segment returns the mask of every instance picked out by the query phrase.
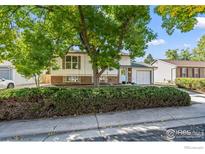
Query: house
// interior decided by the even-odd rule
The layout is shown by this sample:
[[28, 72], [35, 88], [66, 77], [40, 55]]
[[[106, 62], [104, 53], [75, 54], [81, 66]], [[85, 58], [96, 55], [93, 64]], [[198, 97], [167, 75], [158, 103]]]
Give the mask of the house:
[[[60, 67], [57, 69], [53, 69], [53, 68], [48, 72], [51, 72], [47, 76], [46, 82], [48, 83], [48, 82], [55, 85], [58, 84], [93, 84], [93, 76], [92, 65], [91, 65], [89, 56], [84, 52], [80, 52], [72, 51], [74, 52], [69, 52], [65, 57], [61, 58], [60, 57], [56, 59], [57, 63]], [[142, 63], [134, 63], [136, 64], [131, 63], [131, 60], [128, 54], [122, 54], [122, 57], [120, 61], [120, 68], [118, 69], [108, 69], [104, 71], [100, 78], [100, 83], [106, 83], [113, 84], [126, 83], [147, 84], [151, 84], [154, 82], [153, 79], [154, 68], [153, 66]]]
[[195, 61], [177, 60], [168, 60], [158, 59], [160, 60], [155, 60], [152, 64], [153, 67], [154, 65], [157, 69], [154, 70], [154, 77], [155, 83], [163, 83], [174, 82], [176, 78], [205, 78], [205, 62], [199, 61]]
[[32, 78], [33, 79], [27, 79], [18, 73], [14, 67], [10, 62], [6, 61], [4, 61], [4, 62], [0, 64], [0, 78], [4, 78], [9, 80], [13, 80], [15, 83], [15, 85], [21, 85], [34, 84], [35, 82], [36, 81]]

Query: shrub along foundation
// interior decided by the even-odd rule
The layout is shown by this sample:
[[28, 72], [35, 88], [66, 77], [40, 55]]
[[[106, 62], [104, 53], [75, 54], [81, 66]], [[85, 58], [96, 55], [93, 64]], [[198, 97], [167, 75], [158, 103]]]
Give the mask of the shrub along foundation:
[[120, 111], [147, 108], [160, 107], [181, 106], [185, 106], [190, 105], [191, 100], [189, 95], [185, 92], [184, 92], [172, 87], [143, 87], [129, 86], [115, 87], [109, 86], [111, 87], [87, 88], [60, 88], [56, 87], [34, 88], [14, 89], [4, 90], [0, 91], [0, 120], [25, 119], [41, 118], [57, 116], [79, 115], [86, 114]]

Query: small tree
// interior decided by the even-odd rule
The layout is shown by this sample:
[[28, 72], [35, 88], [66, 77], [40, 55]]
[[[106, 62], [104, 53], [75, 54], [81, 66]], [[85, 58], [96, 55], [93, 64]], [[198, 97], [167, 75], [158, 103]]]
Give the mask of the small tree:
[[154, 60], [151, 54], [148, 54], [146, 58], [144, 59], [144, 63], [151, 64]]
[[166, 54], [167, 59], [172, 60], [179, 60], [178, 49], [173, 49], [175, 50], [170, 49], [168, 50], [167, 50], [165, 54]]
[[48, 37], [43, 31], [39, 31], [39, 29], [38, 29], [32, 33], [30, 31], [26, 31], [18, 38], [16, 46], [16, 50], [12, 52], [13, 56], [11, 57], [11, 61], [15, 66], [18, 72], [28, 78], [34, 77], [36, 85], [38, 88], [40, 85], [40, 76], [42, 73], [44, 71], [54, 64], [53, 61], [54, 56], [53, 53], [54, 48], [52, 43]]
[[179, 58], [181, 60], [191, 60], [192, 56], [192, 55], [188, 48], [187, 49], [183, 49], [180, 51]]

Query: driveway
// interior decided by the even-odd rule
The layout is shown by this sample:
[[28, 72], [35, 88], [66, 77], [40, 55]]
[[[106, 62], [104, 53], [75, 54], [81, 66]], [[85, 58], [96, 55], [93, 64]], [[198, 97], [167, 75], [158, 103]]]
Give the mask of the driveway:
[[194, 103], [205, 104], [205, 94], [198, 93], [190, 91], [185, 91], [188, 92], [191, 97], [192, 102]]
[[[204, 140], [205, 109], [205, 95], [189, 92], [193, 102], [192, 106], [180, 107], [176, 107], [158, 108], [135, 110], [123, 112], [108, 113], [104, 114], [89, 115], [74, 117], [67, 117], [46, 119], [32, 120], [23, 120], [4, 122], [0, 122], [0, 140], [5, 141], [7, 140], [12, 141], [91, 141], [89, 140], [98, 141], [143, 141], [157, 141], [155, 140], [164, 141], [169, 141], [171, 140], [176, 141], [185, 140], [199, 141]], [[175, 130], [181, 130], [189, 133], [198, 130], [190, 136], [182, 136], [176, 135], [177, 131]], [[168, 136], [170, 132], [168, 130], [172, 129], [171, 134], [171, 138]], [[195, 136], [196, 133], [202, 136]], [[174, 139], [173, 134], [175, 134]]]

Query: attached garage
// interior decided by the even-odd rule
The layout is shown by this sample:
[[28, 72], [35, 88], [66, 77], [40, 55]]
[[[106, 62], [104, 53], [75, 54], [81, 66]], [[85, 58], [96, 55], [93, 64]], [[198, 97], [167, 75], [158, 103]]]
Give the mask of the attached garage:
[[121, 65], [121, 67], [119, 73], [120, 78], [119, 82], [122, 83], [122, 81], [125, 81], [125, 83], [134, 83], [138, 85], [146, 85], [153, 84], [154, 82], [154, 71], [155, 67], [144, 63], [139, 63], [135, 62], [130, 65]]
[[11, 69], [8, 67], [0, 67], [0, 78], [9, 79], [7, 80], [12, 80], [12, 69]]
[[141, 70], [137, 70], [136, 73], [136, 84], [151, 84], [151, 71]]

